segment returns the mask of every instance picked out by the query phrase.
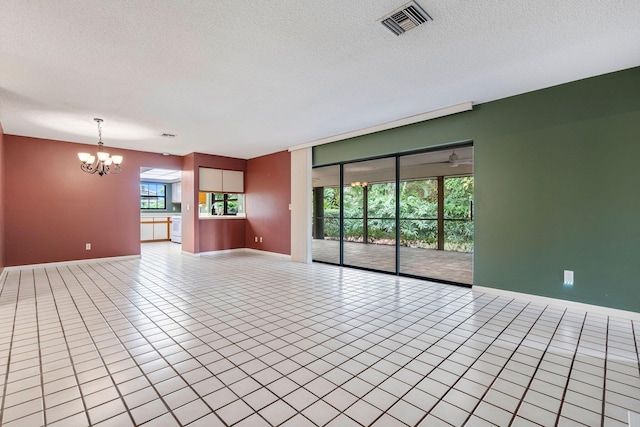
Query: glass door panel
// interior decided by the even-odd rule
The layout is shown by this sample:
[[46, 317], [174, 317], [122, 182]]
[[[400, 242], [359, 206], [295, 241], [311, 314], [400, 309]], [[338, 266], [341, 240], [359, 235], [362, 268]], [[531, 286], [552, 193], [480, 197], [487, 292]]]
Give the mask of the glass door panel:
[[330, 166], [313, 169], [312, 176], [313, 189], [312, 194], [313, 211], [312, 226], [312, 260], [340, 264], [340, 166]]
[[449, 279], [458, 282], [472, 284], [472, 261], [474, 244], [473, 199], [474, 180], [473, 176], [444, 177], [444, 246], [443, 251], [447, 256], [450, 264], [456, 268], [449, 271]]
[[395, 258], [396, 232], [396, 217], [395, 158], [385, 158], [348, 164], [344, 165], [344, 186], [343, 190], [344, 204], [343, 242], [344, 248], [344, 264], [377, 270], [396, 272]]
[[472, 205], [473, 187], [472, 165], [473, 147], [462, 147], [455, 150], [459, 160], [453, 165], [449, 158], [454, 150], [443, 150], [400, 157], [399, 217], [400, 235], [400, 273], [463, 283], [472, 283], [473, 224], [470, 215]]

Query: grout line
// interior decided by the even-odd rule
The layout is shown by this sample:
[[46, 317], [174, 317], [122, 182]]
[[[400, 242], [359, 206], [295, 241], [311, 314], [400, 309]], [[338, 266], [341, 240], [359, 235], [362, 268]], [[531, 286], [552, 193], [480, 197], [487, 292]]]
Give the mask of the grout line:
[[[564, 309], [562, 315], [558, 320], [553, 334], [550, 336], [546, 346], [538, 361], [538, 362], [532, 375], [518, 404], [514, 410], [509, 425], [512, 425], [516, 418], [518, 412], [527, 393], [530, 389], [532, 383], [537, 373], [552, 342], [554, 337], [555, 337], [564, 317], [567, 312], [567, 309]], [[549, 309], [548, 305], [545, 310]]]
[[[42, 406], [42, 417], [45, 427], [47, 424], [47, 414], [45, 401], [44, 380], [42, 357], [42, 349], [40, 343], [41, 341], [40, 322], [38, 310], [38, 287], [37, 287], [35, 271], [31, 270], [33, 285], [35, 316], [35, 321], [38, 340], [38, 354], [39, 366], [40, 386]], [[84, 410], [86, 411], [86, 406], [84, 406]]]
[[[322, 343], [330, 341], [334, 338], [328, 336], [327, 340], [321, 342], [315, 343], [318, 345], [322, 345]], [[284, 397], [286, 397], [296, 391], [294, 390], [291, 391], [291, 392], [284, 396], [280, 397], [279, 398], [278, 400], [284, 400]], [[450, 289], [452, 290], [448, 293], [450, 294], [454, 293], [458, 290], [456, 289]], [[242, 370], [239, 366], [234, 363], [230, 361], [235, 367]], [[298, 411], [296, 410], [298, 414], [304, 416], [304, 414], [302, 414], [302, 411]], [[284, 357], [289, 360], [291, 360], [291, 358], [284, 355], [282, 355]], [[300, 388], [304, 388], [304, 386], [296, 383], [299, 386], [298, 389]], [[343, 346], [339, 348], [342, 348], [347, 346], [350, 344], [346, 344]], [[272, 349], [272, 351], [274, 351], [280, 354], [277, 350]], [[275, 339], [280, 339], [279, 337], [275, 336], [274, 335]], [[334, 390], [340, 387], [337, 384], [336, 387]], [[339, 413], [343, 413], [345, 411], [339, 411]], [[380, 317], [384, 316], [382, 315], [377, 318], [374, 319], [374, 320], [379, 318]], [[432, 314], [436, 311], [433, 311], [429, 314]], [[295, 343], [289, 344], [295, 346]], [[305, 350], [300, 349], [302, 353]], [[352, 358], [354, 357], [347, 359], [348, 360], [354, 359]], [[327, 312], [330, 312], [332, 310], [327, 310]], [[327, 327], [327, 329], [331, 329], [331, 327]], [[270, 333], [267, 331], [265, 331], [265, 333]], [[439, 307], [439, 309], [443, 308], [444, 306], [443, 307]], [[243, 372], [248, 375], [244, 370]], [[318, 331], [318, 333], [323, 333], [319, 331]], [[376, 344], [372, 343], [372, 346]], [[303, 367], [307, 365], [301, 365]], [[318, 377], [321, 377], [321, 375], [318, 375]], [[264, 388], [267, 385], [263, 385]], [[229, 359], [225, 357], [225, 359], [226, 359], [228, 360]], [[267, 345], [265, 344], [260, 344], [263, 345]], [[363, 350], [363, 352], [365, 351], [367, 350]], [[243, 399], [241, 398], [239, 397], [239, 399]], [[347, 409], [349, 408], [345, 408], [345, 410]], [[470, 303], [466, 304], [469, 305]], [[260, 329], [262, 328], [257, 327]], [[293, 361], [296, 363], [298, 362]], [[303, 410], [305, 409], [304, 407]], [[440, 323], [439, 321], [438, 323]], [[240, 330], [239, 332], [241, 332]], [[278, 363], [280, 363], [279, 361]], [[311, 361], [310, 363], [312, 363]], [[270, 365], [269, 367], [271, 367]], [[266, 367], [265, 369], [267, 369]], [[258, 372], [260, 372], [259, 370]], [[284, 374], [283, 376], [285, 376]], [[273, 404], [272, 402], [271, 404]], [[269, 406], [268, 404], [267, 406]], [[335, 409], [337, 409], [336, 407]], [[425, 316], [426, 318], [426, 315]]]
[[556, 418], [555, 425], [557, 426], [561, 418], [562, 409], [565, 402], [565, 399], [571, 377], [571, 375], [580, 343], [580, 339], [581, 339], [588, 313], [585, 313], [583, 317], [582, 326], [581, 324], [580, 333], [575, 343], [575, 347], [568, 373], [567, 372], [567, 377], [561, 400], [560, 406], [557, 413]]
[[[103, 357], [97, 346], [93, 336], [91, 334], [85, 319], [76, 301], [70, 291], [68, 285], [60, 273], [60, 267], [55, 267], [55, 270], [72, 302], [85, 329], [88, 333], [89, 338], [101, 362], [108, 374], [112, 384], [116, 386], [116, 390], [131, 420], [135, 426], [135, 421], [130, 412], [127, 404], [119, 390], [115, 384], [108, 366], [105, 362]], [[78, 373], [74, 361], [74, 357], [67, 337], [67, 333], [63, 324], [62, 319], [60, 319], [61, 325], [62, 332], [70, 359], [76, 382], [85, 412], [87, 421], [92, 425], [92, 421], [89, 416], [89, 411], [86, 402], [86, 396], [78, 377]], [[59, 318], [60, 318], [60, 313], [55, 291], [51, 283], [51, 276], [45, 269], [45, 274], [49, 283], [54, 304]]]
[[[132, 354], [130, 350], [120, 339], [117, 334], [110, 325], [109, 320], [105, 318], [102, 312], [94, 300], [86, 290], [84, 285], [80, 283], [81, 286], [92, 301], [100, 313], [101, 316], [105, 321], [109, 328], [114, 334], [117, 340], [122, 344], [126, 351], [147, 380], [158, 395], [167, 410], [178, 423], [180, 426], [182, 424], [166, 401], [164, 396], [160, 393], [158, 391], [155, 384], [148, 378], [148, 374], [143, 370], [138, 362]], [[102, 289], [91, 279], [94, 286], [96, 286], [115, 308], [129, 323], [139, 334], [140, 330], [132, 323], [128, 319], [106, 293], [103, 289]], [[167, 365], [173, 369], [177, 376], [184, 380], [179, 372], [167, 361], [165, 356], [161, 353], [153, 343], [145, 338], [145, 339], [154, 350], [158, 353], [160, 357]], [[211, 412], [216, 413], [207, 402], [201, 399]], [[189, 382], [185, 381], [188, 387], [197, 395], [199, 395], [193, 388]], [[86, 266], [87, 268], [91, 268], [103, 278], [105, 277], [97, 271], [96, 271], [94, 266]], [[225, 426], [227, 424], [218, 416], [218, 418]], [[199, 364], [206, 369], [206, 367], [198, 361]], [[86, 272], [80, 267], [80, 268], [86, 275]], [[189, 353], [188, 349], [182, 348]], [[181, 347], [183, 346], [177, 343], [175, 343]], [[86, 277], [90, 277], [88, 273]], [[192, 403], [190, 401], [186, 404]], [[151, 321], [154, 324], [155, 326], [155, 322]], [[131, 413], [130, 415], [133, 419]]]
[[605, 403], [606, 399], [607, 371], [607, 364], [609, 356], [608, 352], [609, 328], [609, 323], [610, 319], [607, 316], [607, 324], [605, 336], [605, 354], [604, 358], [603, 379], [602, 397], [601, 416], [601, 425], [604, 426], [605, 424]]
[[[9, 378], [10, 367], [12, 360], [13, 342], [14, 344], [16, 322], [18, 311], [21, 272], [18, 272], [18, 283], [15, 292], [15, 304], [13, 320], [11, 328], [11, 337], [8, 351], [7, 362], [4, 377], [2, 399], [0, 399], [0, 427], [3, 423], [3, 416], [5, 413], [5, 407]], [[2, 288], [0, 290], [0, 297], [4, 296], [8, 284], [6, 283], [8, 275], [5, 274]]]

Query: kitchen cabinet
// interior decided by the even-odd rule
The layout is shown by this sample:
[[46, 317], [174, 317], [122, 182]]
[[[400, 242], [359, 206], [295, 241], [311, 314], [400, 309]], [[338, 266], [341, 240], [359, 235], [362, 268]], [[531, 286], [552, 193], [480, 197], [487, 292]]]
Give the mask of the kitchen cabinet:
[[141, 220], [141, 241], [153, 241], [153, 235], [154, 227], [153, 222], [149, 223], [148, 222], [144, 222], [144, 218], [142, 222]]
[[244, 171], [223, 170], [222, 181], [222, 189], [224, 193], [244, 193]]
[[141, 217], [141, 224], [140, 233], [142, 242], [155, 241], [165, 241], [170, 240], [170, 230], [171, 222], [170, 217]]
[[218, 192], [218, 193], [223, 191], [223, 171], [219, 169], [205, 168], [200, 167], [199, 170], [199, 191], [206, 192]]
[[218, 193], [244, 193], [244, 171], [226, 170], [199, 167], [199, 192]]
[[172, 203], [181, 203], [181, 182], [175, 182], [177, 183], [172, 183], [171, 194], [171, 199]]

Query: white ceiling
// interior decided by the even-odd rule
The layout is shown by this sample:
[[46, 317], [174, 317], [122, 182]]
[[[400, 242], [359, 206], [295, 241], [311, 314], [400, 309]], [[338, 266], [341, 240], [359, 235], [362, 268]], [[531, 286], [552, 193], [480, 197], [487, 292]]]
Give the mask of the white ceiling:
[[[98, 135], [93, 117], [103, 117], [103, 139], [106, 146], [181, 155], [196, 152], [251, 158], [304, 143], [468, 101], [481, 103], [562, 83], [640, 65], [640, 0], [565, 0], [507, 1], [417, 0], [434, 20], [400, 36], [392, 35], [378, 20], [407, 1], [403, 0], [344, 1], [282, 0], [177, 1], [161, 0], [0, 0], [0, 119], [5, 133], [95, 144]], [[162, 133], [176, 133], [176, 138], [161, 138]]]

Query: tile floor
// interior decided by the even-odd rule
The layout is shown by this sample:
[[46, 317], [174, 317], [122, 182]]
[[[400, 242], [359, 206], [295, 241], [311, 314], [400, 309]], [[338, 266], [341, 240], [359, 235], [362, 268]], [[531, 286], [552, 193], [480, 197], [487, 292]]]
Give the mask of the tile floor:
[[0, 286], [0, 425], [5, 426], [253, 426], [534, 426], [626, 426], [627, 410], [640, 408], [640, 373], [638, 357], [640, 322], [498, 297], [463, 288], [320, 264], [304, 265], [249, 251], [198, 257], [180, 255], [178, 244], [144, 244], [142, 259], [8, 272]]

